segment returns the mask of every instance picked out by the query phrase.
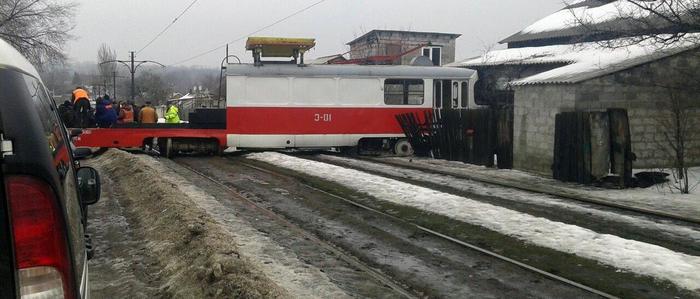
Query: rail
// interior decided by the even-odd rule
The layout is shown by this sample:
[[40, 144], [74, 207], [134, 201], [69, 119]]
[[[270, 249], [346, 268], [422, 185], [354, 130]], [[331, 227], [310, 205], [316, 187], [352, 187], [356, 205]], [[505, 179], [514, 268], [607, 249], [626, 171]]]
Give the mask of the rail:
[[[362, 209], [414, 227], [426, 233], [438, 238], [443, 239], [469, 249], [492, 257], [505, 262], [509, 263], [567, 285], [574, 287], [604, 298], [618, 298], [618, 297], [576, 282], [524, 263], [512, 259], [489, 250], [460, 240], [430, 229], [399, 217], [385, 213], [352, 200], [323, 190], [302, 182], [298, 183], [310, 189], [330, 196]], [[278, 173], [244, 162], [239, 162], [241, 165], [275, 176], [282, 178], [292, 178], [291, 176]]]
[[397, 167], [401, 167], [430, 173], [450, 176], [458, 178], [472, 180], [486, 184], [521, 190], [531, 192], [555, 196], [570, 200], [606, 207], [639, 214], [668, 220], [685, 222], [696, 225], [700, 224], [700, 219], [687, 217], [681, 215], [659, 211], [641, 207], [636, 207], [604, 200], [604, 199], [593, 196], [586, 196], [569, 193], [563, 190], [555, 190], [542, 185], [530, 183], [528, 184], [471, 174], [465, 171], [463, 174], [457, 174], [452, 172], [411, 165], [407, 163], [399, 163], [378, 158], [370, 157], [355, 157], [358, 159]]
[[[406, 298], [416, 299], [420, 298], [389, 277], [363, 263], [355, 257], [350, 255], [330, 244], [322, 240], [315, 235], [303, 229], [275, 212], [261, 206], [255, 202], [249, 199], [239, 195], [236, 191], [224, 183], [213, 178], [187, 165], [179, 163], [179, 165], [209, 181], [229, 191], [231, 195], [246, 203], [253, 208], [260, 211], [270, 217], [287, 227], [306, 239], [333, 253], [347, 263], [360, 269]], [[259, 169], [246, 163], [241, 163], [245, 166], [260, 170]]]

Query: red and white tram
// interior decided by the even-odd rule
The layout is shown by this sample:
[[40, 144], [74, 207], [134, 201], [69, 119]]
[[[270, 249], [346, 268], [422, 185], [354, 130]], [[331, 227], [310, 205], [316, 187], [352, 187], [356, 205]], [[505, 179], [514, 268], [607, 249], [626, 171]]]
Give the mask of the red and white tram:
[[[119, 126], [105, 129], [86, 129], [76, 140], [76, 146], [103, 147], [140, 147], [157, 143], [166, 155], [182, 151], [220, 151], [228, 149], [343, 148], [366, 147], [398, 150], [400, 144], [405, 149], [404, 134], [396, 119], [398, 114], [446, 109], [464, 109], [475, 108], [473, 88], [478, 78], [476, 71], [460, 68], [405, 66], [392, 66], [269, 64], [262, 65], [256, 56], [256, 64], [228, 64], [226, 78], [226, 111], [197, 111], [205, 114], [190, 119], [190, 123], [177, 125], [163, 124]], [[221, 122], [212, 121], [208, 115], [221, 115]]]
[[259, 67], [251, 65], [229, 65], [227, 72], [227, 146], [244, 149], [255, 148], [307, 148], [330, 147], [354, 147], [364, 140], [379, 140], [392, 143], [405, 136], [395, 118], [397, 114], [430, 110], [444, 107], [460, 109], [474, 106], [473, 86], [476, 80], [476, 72], [467, 69], [432, 67], [396, 66], [318, 65], [300, 67], [293, 65], [267, 65]]

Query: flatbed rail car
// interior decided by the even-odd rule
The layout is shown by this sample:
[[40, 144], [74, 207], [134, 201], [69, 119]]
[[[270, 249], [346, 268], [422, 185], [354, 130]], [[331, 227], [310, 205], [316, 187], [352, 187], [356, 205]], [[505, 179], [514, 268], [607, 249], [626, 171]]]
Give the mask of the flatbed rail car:
[[186, 125], [171, 125], [165, 124], [95, 129], [89, 129], [75, 142], [79, 146], [102, 147], [139, 147], [150, 145], [157, 140], [162, 152], [167, 154], [198, 149], [210, 151], [220, 151], [229, 148], [238, 150], [257, 149], [382, 147], [401, 151], [405, 136], [396, 119], [396, 115], [413, 112], [420, 113], [444, 109], [462, 109], [475, 108], [473, 88], [477, 78], [476, 72], [468, 69], [439, 67], [395, 66], [318, 65], [302, 66], [291, 64], [267, 64], [263, 66], [248, 64], [230, 64], [227, 68], [226, 95], [225, 121], [216, 128], [200, 128], [196, 122]]

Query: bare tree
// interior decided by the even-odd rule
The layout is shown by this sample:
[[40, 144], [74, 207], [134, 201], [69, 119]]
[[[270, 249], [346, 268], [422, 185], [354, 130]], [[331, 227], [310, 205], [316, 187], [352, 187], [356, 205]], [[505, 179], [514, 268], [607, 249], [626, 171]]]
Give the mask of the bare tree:
[[[648, 41], [656, 45], [663, 46], [671, 45], [683, 39], [687, 39], [690, 32], [700, 32], [700, 1], [692, 0], [621, 0], [617, 1], [606, 1], [616, 8], [612, 11], [605, 10], [605, 15], [598, 15], [583, 7], [590, 4], [587, 0], [569, 5], [569, 9], [574, 19], [573, 25], [577, 26], [584, 35], [584, 40], [597, 40], [602, 46], [610, 48], [623, 47]], [[620, 37], [627, 37], [624, 39], [616, 39]], [[611, 19], [611, 14], [615, 16]]]
[[150, 101], [155, 104], [159, 104], [163, 103], [167, 100], [168, 96], [172, 91], [163, 80], [160, 75], [155, 72], [149, 71], [145, 71], [139, 75], [137, 89], [138, 87], [138, 93], [141, 97], [145, 97], [142, 101]]
[[71, 2], [65, 2], [58, 0], [1, 0], [0, 5], [0, 37], [15, 47], [33, 63], [41, 69], [44, 64], [55, 63], [63, 63], [66, 58], [63, 52], [63, 46], [71, 37], [69, 31], [73, 29], [73, 12], [76, 5]]
[[[117, 63], [115, 62], [116, 58], [116, 52], [110, 48], [106, 43], [102, 43], [98, 51], [98, 56], [97, 58], [100, 75], [102, 79], [102, 84], [106, 89], [109, 84], [111, 78], [116, 77]], [[109, 90], [104, 90], [107, 92]]]
[[692, 109], [684, 99], [684, 97], [674, 90], [669, 90], [670, 98], [670, 102], [664, 110], [663, 117], [657, 117], [656, 122], [662, 129], [663, 140], [658, 143], [658, 148], [666, 151], [669, 155], [673, 157], [674, 163], [673, 179], [675, 183], [670, 186], [687, 195], [690, 191], [688, 172], [688, 167], [685, 160], [689, 150], [689, 139], [692, 121]]
[[[600, 47], [609, 49], [640, 45], [651, 51], [664, 51], [668, 48], [700, 43], [700, 39], [696, 33], [700, 31], [700, 1], [694, 0], [618, 0], [609, 2], [615, 9], [606, 11], [607, 15], [603, 19], [585, 6], [591, 3], [581, 2], [570, 5], [569, 9], [575, 21], [573, 25], [583, 35], [582, 39], [595, 41]], [[693, 187], [689, 185], [688, 170], [689, 155], [692, 144], [700, 139], [700, 135], [696, 129], [699, 124], [697, 117], [700, 110], [697, 96], [700, 92], [700, 72], [692, 66], [682, 65], [669, 66], [671, 74], [663, 78], [644, 78], [628, 84], [650, 86], [662, 89], [667, 96], [658, 105], [657, 114], [654, 118], [662, 139], [656, 140], [658, 150], [666, 153], [673, 162], [673, 176], [675, 184], [670, 187], [682, 193], [689, 193]], [[686, 54], [690, 59], [699, 60], [698, 52], [690, 52]], [[616, 15], [610, 20], [610, 14]]]

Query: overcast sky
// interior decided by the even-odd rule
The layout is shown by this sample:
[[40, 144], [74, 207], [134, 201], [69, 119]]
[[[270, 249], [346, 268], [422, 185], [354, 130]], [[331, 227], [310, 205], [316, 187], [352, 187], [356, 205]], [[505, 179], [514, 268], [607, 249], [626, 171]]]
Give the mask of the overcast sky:
[[[254, 35], [261, 36], [315, 37], [318, 45], [307, 57], [315, 57], [345, 52], [348, 48], [345, 43], [373, 29], [387, 29], [444, 32], [462, 34], [457, 43], [457, 60], [478, 55], [491, 45], [525, 27], [538, 19], [562, 8], [562, 0], [337, 0], [326, 1], [286, 21]], [[159, 39], [138, 55], [137, 59], [156, 60], [168, 66], [242, 37], [319, 0], [258, 0], [254, 1], [218, 0], [200, 0]], [[76, 27], [72, 34], [77, 38], [67, 46], [72, 61], [95, 61], [99, 45], [104, 42], [117, 51], [118, 59], [127, 59], [129, 50], [139, 50], [189, 5], [193, 0], [77, 0]], [[225, 50], [220, 50], [182, 64], [216, 67], [225, 55]], [[244, 40], [230, 45], [231, 52], [250, 62], [249, 54], [244, 51]]]

